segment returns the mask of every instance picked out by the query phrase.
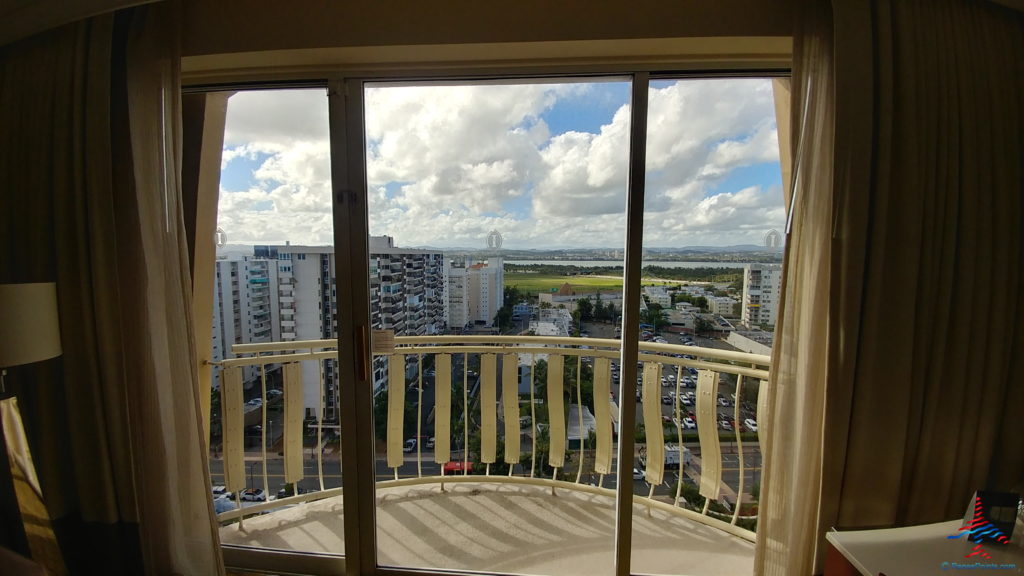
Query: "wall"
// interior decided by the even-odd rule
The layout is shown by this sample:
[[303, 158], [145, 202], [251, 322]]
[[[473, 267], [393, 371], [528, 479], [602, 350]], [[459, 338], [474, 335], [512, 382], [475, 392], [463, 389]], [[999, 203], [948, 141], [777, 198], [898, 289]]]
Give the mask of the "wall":
[[790, 36], [792, 13], [792, 0], [718, 0], [711, 2], [703, 0], [580, 0], [557, 2], [537, 0], [497, 3], [474, 0], [441, 0], [433, 2], [400, 2], [393, 0], [313, 1], [296, 4], [271, 0], [244, 0], [232, 2], [212, 2], [208, 0], [184, 0], [182, 16], [183, 22], [183, 56], [268, 50], [364, 46], [532, 42], [652, 38], [747, 36]]

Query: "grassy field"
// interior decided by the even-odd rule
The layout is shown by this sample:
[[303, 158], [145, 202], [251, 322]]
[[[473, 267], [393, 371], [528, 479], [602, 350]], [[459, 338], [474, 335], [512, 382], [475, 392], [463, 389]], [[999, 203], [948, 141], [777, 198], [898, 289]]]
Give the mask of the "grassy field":
[[549, 275], [526, 273], [506, 273], [504, 280], [506, 286], [516, 286], [522, 292], [533, 294], [556, 291], [566, 282], [570, 283], [575, 291], [579, 293], [597, 292], [599, 290], [603, 292], [610, 292], [614, 291], [621, 292], [622, 288], [622, 280], [610, 278], [599, 278], [584, 276]]

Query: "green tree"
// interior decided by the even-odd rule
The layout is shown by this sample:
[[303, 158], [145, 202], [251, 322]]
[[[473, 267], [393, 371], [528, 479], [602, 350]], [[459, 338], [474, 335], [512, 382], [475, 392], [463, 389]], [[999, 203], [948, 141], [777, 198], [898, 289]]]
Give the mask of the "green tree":
[[669, 324], [667, 314], [659, 304], [651, 304], [641, 313], [641, 322], [643, 323], [653, 325], [656, 331]]
[[589, 298], [585, 298], [577, 300], [577, 307], [576, 312], [578, 312], [580, 320], [586, 322], [593, 320], [594, 312], [594, 306]]
[[714, 327], [710, 321], [703, 317], [697, 316], [695, 320], [695, 332], [698, 334], [706, 334], [711, 331]]
[[508, 330], [513, 326], [512, 313], [511, 308], [506, 306], [499, 309], [493, 320], [494, 324], [500, 331], [504, 332]]
[[[386, 389], [374, 397], [374, 428], [378, 439], [385, 439], [387, 434], [388, 393]], [[403, 438], [411, 437], [415, 435], [417, 416], [416, 404], [415, 403], [417, 395], [408, 391], [405, 395], [405, 404], [403, 414]]]

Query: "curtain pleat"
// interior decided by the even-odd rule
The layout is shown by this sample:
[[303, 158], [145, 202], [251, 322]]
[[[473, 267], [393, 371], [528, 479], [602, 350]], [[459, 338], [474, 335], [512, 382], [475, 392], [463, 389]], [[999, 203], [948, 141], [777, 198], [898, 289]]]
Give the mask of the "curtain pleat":
[[[835, 334], [849, 335], [829, 383], [825, 452], [844, 455], [822, 489], [839, 503], [834, 516], [823, 515], [823, 527], [860, 528], [921, 524], [960, 517], [974, 489], [1013, 489], [1024, 473], [1018, 453], [996, 452], [997, 443], [1020, 445], [1013, 437], [1001, 439], [1008, 411], [1019, 413], [1022, 376], [1014, 368], [1021, 323], [1020, 270], [1022, 248], [1020, 112], [1024, 89], [1021, 77], [1003, 72], [1020, 69], [1024, 53], [1022, 17], [990, 5], [959, 0], [928, 2], [892, 2], [879, 0], [867, 6], [837, 1], [837, 21], [853, 29], [870, 29], [866, 52], [855, 42], [837, 44], [837, 61], [843, 53], [850, 67], [837, 67], [837, 84], [848, 89], [837, 105], [837, 125], [852, 127], [838, 139], [837, 172], [836, 190], [845, 193], [836, 232], [837, 254], [843, 265]], [[856, 154], [858, 142], [871, 141], [871, 154]], [[874, 108], [869, 122], [853, 113]]]
[[111, 192], [111, 63], [114, 16], [105, 16], [67, 26], [0, 49], [0, 150], [0, 234], [2, 282], [57, 281], [63, 355], [52, 361], [15, 368], [9, 380], [21, 404], [45, 500], [68, 567], [75, 573], [137, 574], [141, 567], [126, 394], [120, 333], [121, 317], [117, 303], [119, 272], [112, 248], [116, 243]]
[[129, 380], [135, 384], [128, 396], [132, 414], [140, 512], [140, 527], [147, 573], [215, 574], [223, 571], [217, 545], [218, 539], [208, 487], [210, 483], [200, 412], [199, 387], [192, 322], [191, 264], [186, 237], [181, 186], [182, 137], [177, 14], [176, 4], [135, 8], [127, 46], [126, 85], [134, 183], [119, 200], [133, 212], [131, 221], [120, 227], [127, 237], [120, 245], [132, 254], [125, 260], [136, 283], [132, 290], [124, 286], [120, 303], [138, 321], [124, 325], [132, 353], [127, 355]]
[[224, 572], [217, 550], [216, 526], [208, 493], [208, 465], [202, 447], [191, 317], [191, 283], [180, 198], [180, 96], [174, 3], [91, 18], [0, 49], [0, 216], [0, 282], [57, 281], [63, 355], [54, 360], [14, 369], [9, 380], [21, 404], [44, 498], [71, 573], [135, 574], [146, 573], [215, 574]]
[[[1020, 490], [1024, 474], [1024, 435], [1013, 428], [1024, 408], [1021, 265], [1024, 254], [1022, 111], [1024, 97], [1024, 16], [991, 4], [964, 0], [898, 1], [834, 0], [832, 19], [818, 3], [805, 3], [796, 39], [793, 83], [795, 211], [786, 256], [785, 294], [774, 352], [770, 407], [776, 427], [768, 441], [756, 565], [758, 574], [812, 574], [822, 570], [825, 531], [923, 524], [962, 517], [973, 490]], [[827, 303], [817, 299], [810, 287], [829, 294]], [[806, 266], [810, 261], [829, 272], [816, 274]]]

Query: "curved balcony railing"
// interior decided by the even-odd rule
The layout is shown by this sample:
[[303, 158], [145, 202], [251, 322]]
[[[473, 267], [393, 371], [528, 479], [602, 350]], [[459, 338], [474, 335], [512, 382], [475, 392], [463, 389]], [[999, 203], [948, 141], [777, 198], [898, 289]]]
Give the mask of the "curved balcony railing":
[[[610, 339], [525, 336], [418, 336], [394, 338], [395, 346], [386, 355], [387, 374], [375, 383], [376, 402], [384, 403], [383, 452], [377, 457], [393, 470], [393, 478], [377, 482], [381, 487], [436, 483], [473, 482], [524, 483], [614, 496], [614, 489], [604, 487], [606, 475], [613, 475], [619, 403], [617, 377], [632, 377], [633, 369], [616, 369], [621, 341]], [[764, 418], [770, 357], [720, 349], [640, 342], [637, 371], [644, 437], [637, 439], [644, 458], [644, 478], [650, 485], [649, 495], [634, 495], [634, 501], [696, 520], [752, 542], [755, 533], [746, 527], [756, 521], [756, 514], [741, 515], [747, 490], [744, 444], [758, 440], [741, 432], [742, 413], [756, 412], [761, 435], [770, 423]], [[304, 371], [314, 371], [323, 390], [326, 363], [337, 356], [335, 339], [234, 345], [235, 358], [219, 362], [222, 402], [223, 466], [227, 489], [236, 493], [235, 508], [217, 514], [221, 521], [244, 521], [244, 517], [287, 505], [341, 495], [341, 488], [324, 487], [324, 449], [313, 450], [319, 490], [241, 507], [236, 496], [246, 485], [246, 461], [260, 462], [262, 490], [270, 495], [267, 471], [267, 414], [263, 411], [259, 457], [245, 453], [244, 418], [241, 374], [245, 366], [260, 366], [262, 406], [267, 406], [267, 368], [281, 367], [283, 437], [280, 443], [285, 483], [303, 480]], [[723, 479], [723, 443], [733, 444], [739, 454], [735, 501], [730, 513], [712, 509], [711, 502], [730, 489]], [[703, 508], [688, 508], [681, 495], [684, 467], [705, 499]], [[680, 478], [672, 495], [654, 495], [671, 463], [678, 463]], [[694, 419], [690, 420], [682, 403], [689, 380], [693, 382]], [[732, 431], [720, 431], [723, 403], [732, 406]], [[734, 399], [724, 399], [718, 391], [723, 375], [735, 386]], [[321, 419], [312, 424], [318, 448], [324, 446], [326, 423]], [[757, 389], [756, 409], [745, 408], [744, 392]], [[414, 397], [415, 425], [407, 422], [408, 396]], [[689, 462], [687, 443], [699, 452], [699, 467]], [[434, 406], [424, 406], [424, 392], [433, 386]], [[670, 416], [663, 413], [664, 399], [671, 398]], [[584, 422], [584, 414], [593, 412], [592, 426]], [[625, 401], [626, 409], [635, 409], [633, 398]], [[425, 463], [437, 468], [437, 472], [424, 472]], [[413, 463], [416, 472], [398, 472]], [[249, 468], [249, 484], [258, 484]], [[568, 434], [575, 424], [575, 439]]]

